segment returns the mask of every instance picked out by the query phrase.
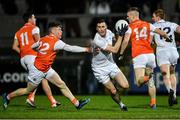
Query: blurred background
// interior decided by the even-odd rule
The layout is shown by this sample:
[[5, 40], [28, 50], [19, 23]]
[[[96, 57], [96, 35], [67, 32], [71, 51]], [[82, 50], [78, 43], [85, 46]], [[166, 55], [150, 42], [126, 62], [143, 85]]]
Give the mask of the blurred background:
[[[110, 30], [114, 31], [114, 26], [117, 20], [126, 18], [126, 12], [128, 8], [134, 6], [138, 7], [141, 11], [141, 19], [151, 22], [152, 12], [158, 8], [163, 8], [166, 12], [167, 16], [167, 20], [180, 24], [180, 0], [111, 0], [0, 0], [0, 93], [7, 91], [9, 92], [20, 87], [25, 87], [27, 79], [27, 73], [21, 66], [19, 60], [19, 55], [15, 52], [11, 48], [15, 32], [24, 24], [22, 18], [23, 13], [29, 11], [33, 11], [37, 18], [37, 24], [40, 28], [41, 36], [44, 36], [47, 32], [47, 26], [49, 22], [53, 21], [57, 21], [62, 23], [63, 27], [63, 36], [62, 40], [67, 43], [73, 45], [90, 46], [92, 40], [95, 34], [95, 20], [100, 17], [104, 17], [107, 22]], [[104, 94], [105, 91], [101, 84], [99, 84], [93, 75], [90, 64], [92, 55], [84, 53], [83, 54], [71, 53], [63, 51], [60, 51], [57, 56], [57, 58], [52, 67], [59, 73], [62, 78], [66, 83], [73, 93], [78, 94]], [[143, 93], [147, 93], [147, 87], [138, 88], [136, 87], [134, 77], [134, 72], [131, 64], [131, 60], [130, 45], [125, 54], [125, 59], [120, 63], [116, 60], [118, 56], [114, 55], [114, 58], [116, 62], [128, 79], [130, 84], [130, 88], [125, 94]], [[158, 67], [155, 70], [155, 80], [158, 94], [162, 94], [166, 92], [166, 90], [163, 84], [162, 77], [160, 73]], [[180, 64], [178, 64], [176, 69], [177, 81], [177, 91], [179, 95], [180, 89], [180, 77], [179, 79], [180, 71]], [[177, 47], [180, 53], [180, 35], [176, 35]], [[54, 94], [59, 94], [59, 92], [55, 86], [51, 85], [52, 90]], [[38, 93], [42, 94], [41, 84], [38, 89]]]

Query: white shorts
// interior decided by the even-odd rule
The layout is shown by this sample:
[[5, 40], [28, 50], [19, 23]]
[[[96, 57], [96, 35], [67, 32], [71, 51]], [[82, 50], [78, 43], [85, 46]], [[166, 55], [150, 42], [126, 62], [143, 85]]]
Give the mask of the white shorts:
[[160, 50], [156, 52], [157, 62], [158, 66], [161, 66], [163, 64], [168, 64], [173, 65], [177, 64], [177, 63], [179, 56], [179, 55], [176, 49], [168, 49], [164, 50]]
[[148, 67], [152, 68], [152, 69], [156, 67], [155, 55], [152, 53], [148, 54], [143, 54], [139, 55], [134, 58], [133, 57], [133, 62], [134, 68], [144, 68]]
[[27, 67], [33, 65], [36, 57], [35, 55], [27, 55], [23, 57], [22, 57], [20, 61], [22, 66], [25, 70], [26, 70], [30, 69]]
[[30, 65], [28, 77], [28, 81], [29, 81], [34, 84], [37, 85], [45, 78], [47, 79], [53, 75], [54, 72], [55, 74], [55, 71], [51, 68], [46, 72], [45, 73], [39, 70], [33, 65], [31, 67]]
[[114, 78], [120, 71], [120, 70], [116, 64], [114, 63], [110, 63], [109, 65], [102, 67], [92, 67], [93, 72], [95, 77], [98, 81], [99, 82], [103, 84], [107, 83], [110, 79], [110, 78]]

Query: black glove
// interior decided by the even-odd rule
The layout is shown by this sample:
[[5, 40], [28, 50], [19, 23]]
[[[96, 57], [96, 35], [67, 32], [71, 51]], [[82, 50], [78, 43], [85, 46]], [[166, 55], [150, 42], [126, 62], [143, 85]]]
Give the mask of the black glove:
[[128, 29], [128, 25], [124, 25], [124, 27], [122, 23], [121, 28], [121, 30], [118, 26], [118, 29], [117, 34], [120, 36], [124, 36], [124, 35]]
[[119, 61], [123, 59], [124, 58], [123, 54], [120, 54], [118, 58]]

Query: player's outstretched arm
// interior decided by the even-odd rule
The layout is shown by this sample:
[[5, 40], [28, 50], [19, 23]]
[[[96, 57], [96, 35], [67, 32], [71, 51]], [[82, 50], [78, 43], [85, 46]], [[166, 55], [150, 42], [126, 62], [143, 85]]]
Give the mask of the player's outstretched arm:
[[66, 51], [71, 52], [76, 52], [77, 53], [82, 52], [86, 52], [91, 53], [92, 52], [92, 48], [88, 47], [83, 47], [71, 45], [66, 44], [63, 49]]

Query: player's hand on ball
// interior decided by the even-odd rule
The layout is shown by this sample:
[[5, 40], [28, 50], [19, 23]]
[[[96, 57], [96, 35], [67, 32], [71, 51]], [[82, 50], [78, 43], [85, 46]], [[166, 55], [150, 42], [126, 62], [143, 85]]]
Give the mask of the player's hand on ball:
[[117, 32], [119, 36], [124, 36], [124, 35], [128, 29], [128, 25], [124, 24], [125, 25], [121, 24], [121, 30], [118, 26], [118, 31]]

